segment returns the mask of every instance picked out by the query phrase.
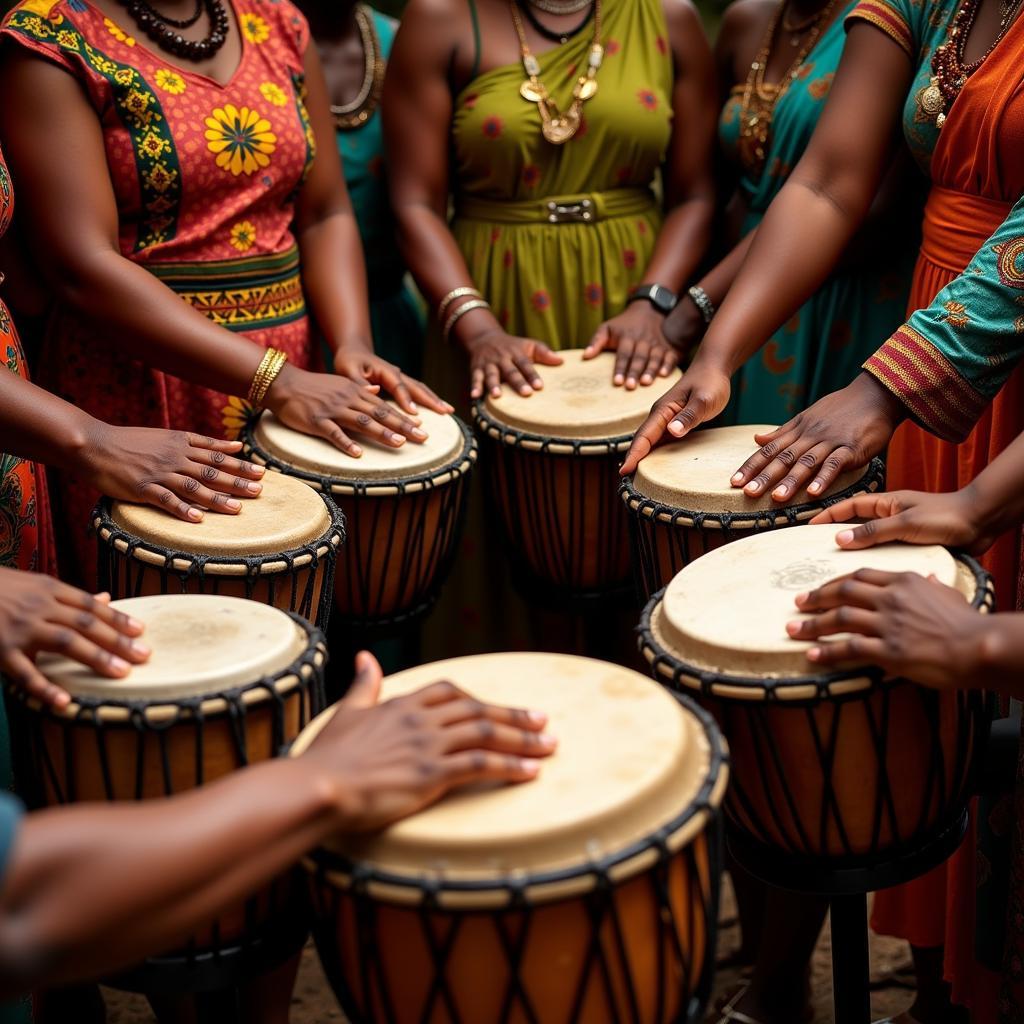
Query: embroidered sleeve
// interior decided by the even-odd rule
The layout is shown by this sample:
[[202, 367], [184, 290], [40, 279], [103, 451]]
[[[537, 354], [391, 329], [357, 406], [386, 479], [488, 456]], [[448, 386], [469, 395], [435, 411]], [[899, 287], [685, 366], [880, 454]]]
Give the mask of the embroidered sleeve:
[[858, 20], [868, 22], [878, 28], [896, 42], [913, 61], [916, 55], [916, 49], [912, 27], [900, 0], [861, 0], [845, 20], [845, 26], [847, 30]]
[[76, 48], [80, 43], [77, 32], [70, 28], [58, 10], [59, 4], [56, 0], [42, 2], [28, 0], [14, 8], [4, 21], [0, 33], [3, 39], [13, 42], [73, 73], [77, 70], [74, 58], [68, 52], [69, 47]]
[[930, 306], [917, 312], [864, 364], [864, 368], [895, 394], [924, 427], [946, 440], [962, 441], [1024, 355], [1024, 198], [979, 251], [963, 273], [942, 290]]

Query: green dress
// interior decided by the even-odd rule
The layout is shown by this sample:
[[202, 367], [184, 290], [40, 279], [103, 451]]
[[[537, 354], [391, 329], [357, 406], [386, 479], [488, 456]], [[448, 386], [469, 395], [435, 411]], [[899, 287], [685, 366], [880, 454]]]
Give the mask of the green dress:
[[[476, 284], [508, 332], [542, 340], [554, 348], [583, 347], [603, 321], [623, 311], [629, 290], [643, 278], [663, 219], [652, 189], [671, 137], [674, 70], [661, 0], [605, 0], [602, 33], [606, 56], [597, 77], [599, 93], [584, 105], [584, 121], [576, 137], [559, 147], [543, 139], [538, 105], [524, 100], [518, 91], [525, 77], [521, 64], [505, 65], [476, 76], [456, 97], [451, 136], [455, 210], [452, 231]], [[590, 26], [567, 43], [539, 56], [542, 80], [560, 106], [566, 106], [579, 69], [585, 67], [593, 36]], [[593, 219], [551, 223], [548, 219], [550, 201], [571, 207], [585, 199], [592, 201]]]
[[[869, 262], [854, 269], [839, 269], [734, 377], [733, 397], [722, 418], [725, 423], [780, 424], [820, 398], [849, 384], [878, 343], [903, 322], [918, 240], [903, 233]], [[741, 163], [738, 147], [743, 86], [737, 87], [723, 109], [719, 126], [720, 143], [726, 156], [739, 166], [740, 185], [750, 208], [741, 230], [742, 236], [755, 229], [809, 143], [825, 103], [845, 43], [844, 17], [856, 5], [851, 1], [825, 31], [776, 107], [763, 174], [755, 175]]]
[[[378, 108], [366, 122], [356, 129], [337, 132], [337, 142], [343, 165], [344, 174], [362, 240], [369, 284], [371, 325], [375, 351], [384, 358], [397, 365], [408, 375], [420, 377], [422, 370], [425, 323], [422, 303], [410, 285], [396, 242], [396, 227], [386, 181], [384, 144], [381, 114]], [[371, 14], [384, 60], [389, 57], [397, 26], [394, 20], [373, 10]]]

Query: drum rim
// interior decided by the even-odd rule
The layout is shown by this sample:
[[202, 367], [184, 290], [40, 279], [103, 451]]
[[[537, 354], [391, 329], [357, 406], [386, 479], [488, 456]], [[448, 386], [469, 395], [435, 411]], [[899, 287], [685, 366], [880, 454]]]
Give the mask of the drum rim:
[[202, 575], [255, 578], [283, 573], [291, 569], [309, 566], [338, 549], [346, 540], [346, 524], [344, 514], [327, 494], [317, 491], [330, 517], [330, 524], [320, 536], [300, 546], [263, 555], [207, 555], [167, 548], [131, 533], [114, 521], [112, 515], [113, 499], [104, 496], [93, 510], [92, 527], [99, 540], [128, 558], [183, 576]]
[[263, 675], [249, 683], [188, 697], [146, 699], [142, 698], [120, 699], [102, 696], [76, 696], [64, 709], [55, 709], [34, 698], [26, 697], [21, 689], [12, 684], [7, 685], [8, 693], [17, 696], [23, 706], [47, 719], [63, 724], [89, 723], [99, 720], [107, 724], [142, 724], [156, 727], [177, 724], [177, 720], [192, 721], [220, 715], [231, 707], [243, 706], [247, 708], [266, 703], [276, 696], [287, 696], [298, 690], [307, 689], [311, 681], [327, 662], [328, 652], [323, 631], [295, 612], [283, 611], [306, 636], [306, 648], [286, 666], [277, 672]]
[[401, 478], [377, 478], [365, 481], [348, 481], [342, 478], [307, 470], [283, 461], [268, 451], [256, 441], [254, 433], [259, 417], [253, 417], [247, 423], [241, 435], [245, 453], [255, 461], [277, 472], [302, 480], [323, 494], [363, 497], [382, 497], [429, 491], [456, 481], [469, 472], [477, 460], [479, 447], [471, 429], [457, 416], [451, 414], [464, 438], [462, 448], [451, 460], [425, 473]]
[[635, 432], [602, 438], [574, 438], [534, 434], [505, 424], [493, 417], [486, 409], [484, 399], [477, 399], [473, 405], [474, 424], [490, 438], [499, 441], [508, 446], [545, 454], [591, 456], [614, 455], [627, 449], [632, 442]]
[[667, 863], [709, 829], [715, 828], [721, 815], [730, 773], [729, 745], [713, 716], [685, 693], [672, 693], [683, 709], [695, 716], [709, 747], [707, 774], [692, 800], [675, 818], [618, 850], [601, 858], [568, 867], [485, 877], [445, 876], [439, 873], [413, 875], [385, 869], [322, 847], [303, 857], [303, 867], [319, 881], [329, 883], [333, 888], [372, 897], [386, 903], [415, 907], [427, 902], [440, 909], [452, 911], [498, 909], [517, 906], [524, 900], [533, 906], [579, 897], [608, 881], [622, 884], [659, 863]]
[[743, 530], [786, 525], [796, 525], [838, 503], [861, 494], [875, 492], [885, 484], [885, 462], [877, 457], [870, 461], [863, 476], [847, 487], [827, 497], [794, 505], [747, 512], [700, 512], [662, 503], [641, 494], [631, 477], [624, 478], [619, 484], [619, 494], [627, 508], [637, 517], [674, 527], [691, 529]]
[[[662, 603], [667, 586], [657, 591], [645, 605], [638, 628], [640, 653], [645, 657], [655, 681], [669, 684], [674, 691], [695, 692], [703, 696], [738, 702], [767, 704], [781, 702], [794, 707], [809, 707], [828, 701], [858, 698], [871, 691], [891, 688], [910, 682], [902, 677], [887, 677], [882, 669], [870, 666], [803, 675], [769, 676], [758, 677], [703, 668], [688, 662], [665, 648], [654, 635], [653, 626], [654, 615]], [[976, 559], [963, 551], [949, 551], [957, 563], [971, 572], [975, 582], [975, 592], [970, 606], [984, 615], [995, 610], [994, 584], [991, 576]]]

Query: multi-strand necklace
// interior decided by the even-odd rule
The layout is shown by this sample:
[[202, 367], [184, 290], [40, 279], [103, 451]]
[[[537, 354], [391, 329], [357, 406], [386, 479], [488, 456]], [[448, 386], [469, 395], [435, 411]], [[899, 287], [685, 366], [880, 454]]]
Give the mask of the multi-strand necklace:
[[[227, 38], [229, 23], [226, 6], [223, 0], [197, 0], [195, 13], [186, 19], [174, 19], [161, 14], [146, 0], [125, 0], [126, 10], [143, 32], [167, 52], [189, 61], [198, 62], [211, 58], [221, 49]], [[185, 39], [179, 31], [197, 23], [204, 9], [209, 15], [210, 29], [206, 37], [200, 40]]]
[[818, 41], [823, 26], [827, 23], [837, 0], [832, 0], [808, 21], [796, 26], [782, 24], [788, 32], [807, 32], [803, 44], [783, 78], [777, 83], [766, 83], [765, 77], [777, 31], [783, 21], [783, 15], [787, 0], [781, 1], [768, 28], [760, 49], [750, 67], [741, 100], [739, 149], [743, 164], [755, 178], [763, 171], [767, 152], [767, 146], [777, 104], [795, 79], [806, 58]]
[[[524, 100], [536, 104], [540, 113], [544, 139], [555, 145], [562, 145], [574, 137], [581, 126], [583, 104], [598, 92], [597, 74], [603, 61], [604, 48], [601, 42], [601, 0], [593, 0], [594, 31], [585, 72], [578, 77], [573, 89], [570, 106], [563, 112], [556, 105], [540, 77], [540, 64], [529, 48], [516, 0], [510, 0], [511, 14], [520, 43], [523, 67], [527, 77], [520, 87], [520, 93]], [[547, 4], [555, 5], [555, 0], [544, 0]]]
[[379, 105], [386, 67], [371, 13], [365, 5], [360, 3], [355, 7], [355, 16], [360, 35], [364, 58], [364, 75], [360, 90], [352, 101], [345, 104], [329, 105], [338, 131], [351, 131], [365, 125]]
[[947, 40], [935, 50], [932, 59], [932, 75], [929, 85], [919, 92], [917, 99], [918, 108], [927, 120], [932, 120], [939, 129], [943, 127], [950, 109], [969, 79], [983, 64], [1003, 38], [1014, 20], [1022, 0], [1003, 0], [1000, 30], [990, 46], [976, 61], [965, 63], [964, 52], [967, 39], [975, 23], [982, 0], [965, 0], [953, 19]]

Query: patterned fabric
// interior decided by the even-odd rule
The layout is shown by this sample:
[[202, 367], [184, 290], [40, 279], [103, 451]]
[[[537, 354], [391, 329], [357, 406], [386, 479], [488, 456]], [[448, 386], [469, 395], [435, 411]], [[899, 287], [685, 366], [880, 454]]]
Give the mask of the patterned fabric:
[[[308, 40], [307, 22], [288, 0], [237, 0], [235, 7], [244, 40], [239, 66], [226, 85], [174, 63], [170, 56], [151, 48], [83, 0], [24, 0], [6, 17], [2, 37], [71, 73], [88, 95], [100, 124], [118, 210], [120, 254], [155, 274], [210, 319], [261, 344], [285, 350], [295, 365], [311, 365], [311, 341], [292, 226], [296, 197], [314, 158], [315, 144], [304, 100], [304, 55]], [[129, 357], [108, 335], [57, 309], [51, 323], [41, 360], [41, 382], [85, 410], [116, 424], [158, 426], [231, 436], [244, 419], [244, 402], [150, 369]], [[86, 532], [89, 514], [97, 496], [91, 488], [67, 479], [62, 484], [63, 533], [76, 548], [78, 578], [87, 584], [94, 576], [94, 547]]]
[[[498, 219], [459, 215], [459, 198], [500, 205], [561, 197], [649, 188], [664, 160], [672, 129], [673, 66], [661, 0], [611, 0], [605, 4], [605, 60], [598, 77], [599, 93], [584, 106], [584, 122], [577, 136], [561, 147], [543, 139], [538, 108], [518, 94], [524, 71], [519, 63], [496, 68], [477, 77], [455, 98], [452, 174], [457, 194], [453, 232], [478, 286], [510, 333], [537, 338], [556, 348], [582, 346], [604, 320], [621, 312], [630, 289], [642, 278], [661, 226], [662, 215], [652, 198], [639, 213], [605, 218], [596, 223], [503, 223]], [[585, 32], [540, 56], [541, 78], [560, 103], [565, 103], [592, 40]]]
[[[369, 283], [371, 325], [375, 349], [378, 354], [399, 366], [409, 375], [419, 376], [422, 370], [425, 323], [422, 303], [409, 285], [405, 266], [396, 243], [396, 226], [387, 187], [382, 119], [379, 108], [364, 124], [354, 130], [337, 132], [338, 149], [342, 158], [345, 178], [361, 235]], [[390, 55], [396, 29], [396, 21], [373, 10], [372, 16], [384, 60]], [[325, 362], [330, 366], [330, 354], [324, 350]]]
[[[733, 397], [723, 415], [723, 423], [782, 423], [821, 397], [846, 386], [858, 373], [861, 365], [881, 338], [886, 338], [903, 319], [918, 239], [909, 235], [875, 253], [856, 268], [838, 270], [733, 378]], [[757, 175], [740, 163], [739, 142], [743, 86], [737, 86], [723, 109], [719, 124], [719, 140], [725, 156], [738, 166], [739, 180], [749, 211], [741, 228], [741, 237], [756, 228], [806, 148], [815, 129], [840, 60], [845, 39], [842, 13], [825, 31], [776, 106], [764, 172]]]

